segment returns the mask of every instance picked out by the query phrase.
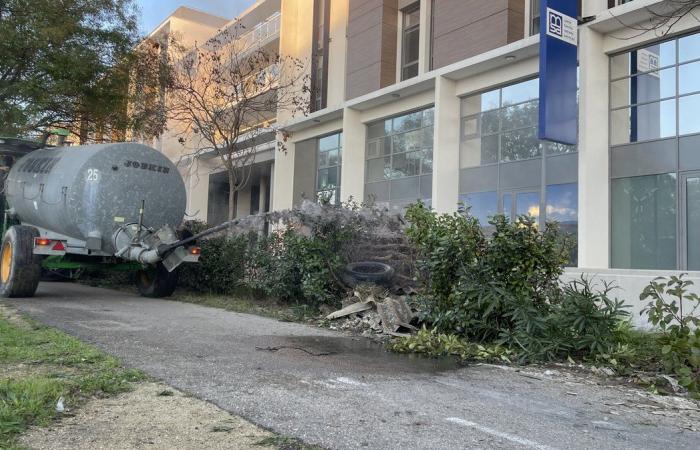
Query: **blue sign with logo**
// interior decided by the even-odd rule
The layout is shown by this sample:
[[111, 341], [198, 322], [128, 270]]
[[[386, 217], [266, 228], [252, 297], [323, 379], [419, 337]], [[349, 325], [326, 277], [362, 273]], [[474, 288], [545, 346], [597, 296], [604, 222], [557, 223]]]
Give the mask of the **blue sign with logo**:
[[568, 145], [577, 145], [578, 134], [577, 130], [578, 116], [577, 85], [578, 0], [541, 0], [540, 5], [540, 92], [539, 121], [538, 138]]

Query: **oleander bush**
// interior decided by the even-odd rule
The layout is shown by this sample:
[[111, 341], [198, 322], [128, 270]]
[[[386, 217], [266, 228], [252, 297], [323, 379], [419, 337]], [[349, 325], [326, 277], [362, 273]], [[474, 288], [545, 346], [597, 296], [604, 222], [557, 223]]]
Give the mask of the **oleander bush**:
[[530, 216], [522, 216], [512, 222], [500, 214], [489, 220], [492, 230], [491, 236], [485, 236], [478, 220], [463, 212], [447, 215], [439, 215], [420, 204], [410, 207], [406, 216], [409, 223], [407, 234], [419, 252], [419, 269], [425, 289], [423, 303], [427, 308], [423, 317], [439, 332], [456, 334], [473, 342], [502, 344], [517, 351], [520, 360], [551, 360], [572, 355], [583, 356], [609, 352], [616, 344], [615, 334], [619, 321], [627, 315], [621, 301], [609, 299], [610, 288], [606, 286], [597, 291], [589, 280], [583, 279], [562, 287], [559, 280], [571, 252], [571, 240], [555, 223], [547, 223], [542, 231]]

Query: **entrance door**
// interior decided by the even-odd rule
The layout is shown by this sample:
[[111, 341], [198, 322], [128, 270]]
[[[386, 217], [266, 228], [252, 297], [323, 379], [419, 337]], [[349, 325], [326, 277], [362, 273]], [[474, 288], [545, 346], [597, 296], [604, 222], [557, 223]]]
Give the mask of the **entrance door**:
[[685, 270], [700, 271], [700, 172], [696, 172], [681, 176], [682, 184], [681, 183], [682, 206], [682, 236], [684, 236], [684, 241]]

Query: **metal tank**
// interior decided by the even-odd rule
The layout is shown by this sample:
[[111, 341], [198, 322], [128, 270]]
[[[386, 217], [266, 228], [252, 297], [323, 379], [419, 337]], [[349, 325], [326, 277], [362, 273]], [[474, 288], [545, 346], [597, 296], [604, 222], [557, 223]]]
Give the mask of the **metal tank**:
[[[175, 228], [183, 221], [186, 205], [185, 187], [180, 173], [167, 157], [145, 145], [130, 143], [50, 148], [35, 151], [18, 160], [7, 176], [5, 190], [8, 204], [22, 223], [36, 227], [41, 233], [58, 234], [83, 242], [91, 254], [114, 254], [121, 250], [118, 235], [120, 231], [129, 231], [128, 225], [142, 222], [143, 229], [158, 230], [162, 228]], [[142, 218], [139, 213], [143, 201], [145, 206]]]

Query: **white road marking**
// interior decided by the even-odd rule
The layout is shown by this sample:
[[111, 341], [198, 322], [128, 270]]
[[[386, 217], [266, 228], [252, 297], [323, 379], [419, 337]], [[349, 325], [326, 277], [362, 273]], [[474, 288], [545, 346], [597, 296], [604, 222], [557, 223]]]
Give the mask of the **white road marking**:
[[339, 377], [335, 379], [335, 381], [346, 384], [354, 386], [362, 387], [366, 387], [370, 385], [360, 382], [350, 378], [344, 377]]
[[521, 445], [527, 447], [540, 450], [553, 450], [553, 448], [513, 434], [503, 432], [469, 421], [455, 417], [448, 417], [446, 421], [467, 427], [473, 428], [479, 431], [504, 439]]

